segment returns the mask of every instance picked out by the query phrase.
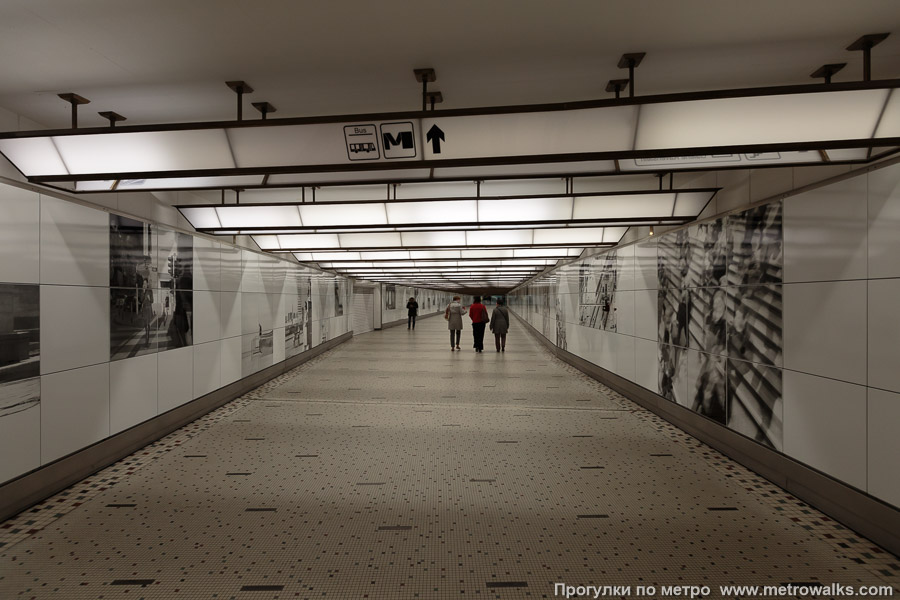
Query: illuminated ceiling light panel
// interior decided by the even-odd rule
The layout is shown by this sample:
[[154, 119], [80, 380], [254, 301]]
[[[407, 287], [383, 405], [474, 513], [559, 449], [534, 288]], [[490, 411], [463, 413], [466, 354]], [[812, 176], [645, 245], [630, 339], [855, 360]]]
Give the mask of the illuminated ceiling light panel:
[[222, 227], [222, 226], [215, 208], [209, 207], [183, 207], [180, 210], [183, 215], [191, 224], [196, 230], [209, 229], [217, 229]]
[[[597, 163], [598, 172], [614, 172], [614, 159], [626, 170], [654, 166], [665, 169], [708, 168], [720, 158], [737, 159], [740, 165], [793, 164], [797, 161], [824, 162], [816, 151], [801, 157], [793, 152], [900, 146], [900, 103], [894, 96], [900, 80], [804, 85], [742, 90], [721, 90], [548, 105], [402, 113], [372, 116], [334, 116], [258, 121], [129, 126], [4, 133], [0, 135], [0, 150], [34, 183], [54, 183], [95, 180], [146, 180], [140, 189], [155, 189], [153, 181], [184, 178], [185, 188], [196, 187], [200, 181], [187, 178], [264, 175], [275, 181], [334, 177], [333, 181], [376, 181], [413, 174], [427, 179], [433, 169], [445, 177], [478, 170], [519, 170], [529, 174], [550, 172], [561, 163]], [[447, 133], [443, 144], [428, 144], [423, 135], [434, 126]]]
[[635, 150], [742, 145], [785, 144], [789, 143], [868, 139], [873, 135], [880, 115], [888, 98], [888, 89], [876, 89], [827, 93], [727, 98], [649, 104], [642, 106], [639, 125], [635, 139]]
[[440, 232], [485, 229], [490, 230], [553, 227], [570, 220], [583, 221], [579, 225], [617, 222], [628, 225], [643, 223], [660, 224], [681, 224], [697, 216], [716, 192], [717, 188], [661, 192], [637, 191], [628, 193], [567, 197], [528, 197], [500, 199], [370, 202], [288, 203], [262, 203], [191, 205], [177, 207], [197, 230], [215, 234], [215, 221], [207, 214], [216, 210], [222, 228], [237, 228], [245, 234], [297, 231], [347, 233], [414, 231]]
[[274, 235], [256, 235], [251, 237], [260, 249], [268, 251], [273, 250], [280, 250], [281, 248], [279, 242], [278, 236]]
[[461, 250], [412, 250], [410, 253], [410, 259], [440, 259], [461, 258]]
[[91, 174], [109, 172], [119, 172], [130, 173], [184, 171], [211, 169], [230, 169], [236, 167], [224, 131], [220, 129], [201, 129], [195, 130], [142, 132], [138, 133], [121, 132], [89, 135], [59, 135], [52, 138], [61, 158], [71, 173]]
[[[667, 193], [612, 195], [575, 197], [572, 218], [576, 220], [644, 218], [672, 215], [676, 193]], [[712, 194], [707, 193], [705, 197], [710, 198]]]
[[303, 225], [309, 227], [364, 225], [387, 225], [388, 221], [384, 204], [380, 203], [326, 204], [312, 204], [308, 203], [298, 205]]
[[478, 222], [482, 223], [520, 221], [550, 221], [567, 220], [572, 218], [572, 197], [560, 197], [558, 198], [531, 198], [492, 200], [478, 200]]
[[225, 205], [214, 208], [223, 227], [236, 228], [252, 228], [265, 227], [269, 224], [276, 223], [281, 227], [302, 226], [301, 217], [295, 205], [288, 205], [280, 206], [276, 205], [260, 206]]
[[353, 233], [349, 234], [339, 234], [340, 246], [344, 248], [366, 248], [389, 247], [396, 247], [401, 245], [401, 234], [397, 233]]
[[473, 200], [456, 201], [446, 200], [425, 202], [396, 202], [387, 204], [387, 210], [389, 221], [392, 225], [403, 224], [444, 223], [478, 222], [477, 202]]

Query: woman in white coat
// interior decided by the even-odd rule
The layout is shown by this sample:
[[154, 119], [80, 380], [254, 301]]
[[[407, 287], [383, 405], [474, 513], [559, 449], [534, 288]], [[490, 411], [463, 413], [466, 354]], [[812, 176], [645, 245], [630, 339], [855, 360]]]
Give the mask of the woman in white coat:
[[462, 306], [460, 296], [454, 296], [452, 301], [447, 307], [445, 311], [445, 318], [448, 322], [448, 328], [450, 332], [450, 336], [451, 350], [461, 350], [459, 345], [463, 323], [462, 316], [466, 313], [466, 309]]

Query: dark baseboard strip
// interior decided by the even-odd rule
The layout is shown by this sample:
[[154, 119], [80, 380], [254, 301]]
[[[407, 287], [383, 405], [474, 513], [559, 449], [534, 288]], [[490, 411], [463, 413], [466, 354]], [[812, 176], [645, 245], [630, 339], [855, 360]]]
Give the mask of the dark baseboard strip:
[[900, 555], [900, 510], [793, 459], [768, 448], [719, 424], [601, 367], [556, 346], [517, 314], [513, 314], [523, 328], [554, 355], [708, 445], [896, 555]]
[[51, 463], [0, 486], [0, 521], [6, 520], [43, 500], [167, 435], [282, 374], [352, 338], [350, 332], [314, 348], [219, 389]]

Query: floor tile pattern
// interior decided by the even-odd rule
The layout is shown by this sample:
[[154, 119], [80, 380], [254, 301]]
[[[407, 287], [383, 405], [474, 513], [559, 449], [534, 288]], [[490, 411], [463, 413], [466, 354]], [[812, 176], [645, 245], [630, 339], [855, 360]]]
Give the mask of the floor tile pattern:
[[424, 319], [415, 331], [398, 328], [365, 334], [322, 355], [0, 525], [0, 598], [233, 598], [551, 598], [557, 581], [571, 585], [662, 585], [775, 584], [812, 581], [900, 586], [898, 559], [674, 427], [555, 358], [514, 323], [506, 353], [449, 351], [443, 319]]

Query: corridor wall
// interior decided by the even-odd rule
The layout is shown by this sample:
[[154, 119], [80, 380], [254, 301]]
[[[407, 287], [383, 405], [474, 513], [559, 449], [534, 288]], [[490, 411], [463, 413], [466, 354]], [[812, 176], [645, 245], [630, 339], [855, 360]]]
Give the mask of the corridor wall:
[[900, 479], [897, 475], [897, 458], [900, 454], [900, 352], [900, 165], [895, 164], [708, 220], [591, 256], [548, 272], [510, 293], [511, 308], [555, 345], [744, 436], [898, 508], [900, 504]]
[[0, 483], [6, 482], [349, 332], [352, 281], [338, 276], [151, 222], [133, 219], [13, 185], [0, 183], [0, 462]]

